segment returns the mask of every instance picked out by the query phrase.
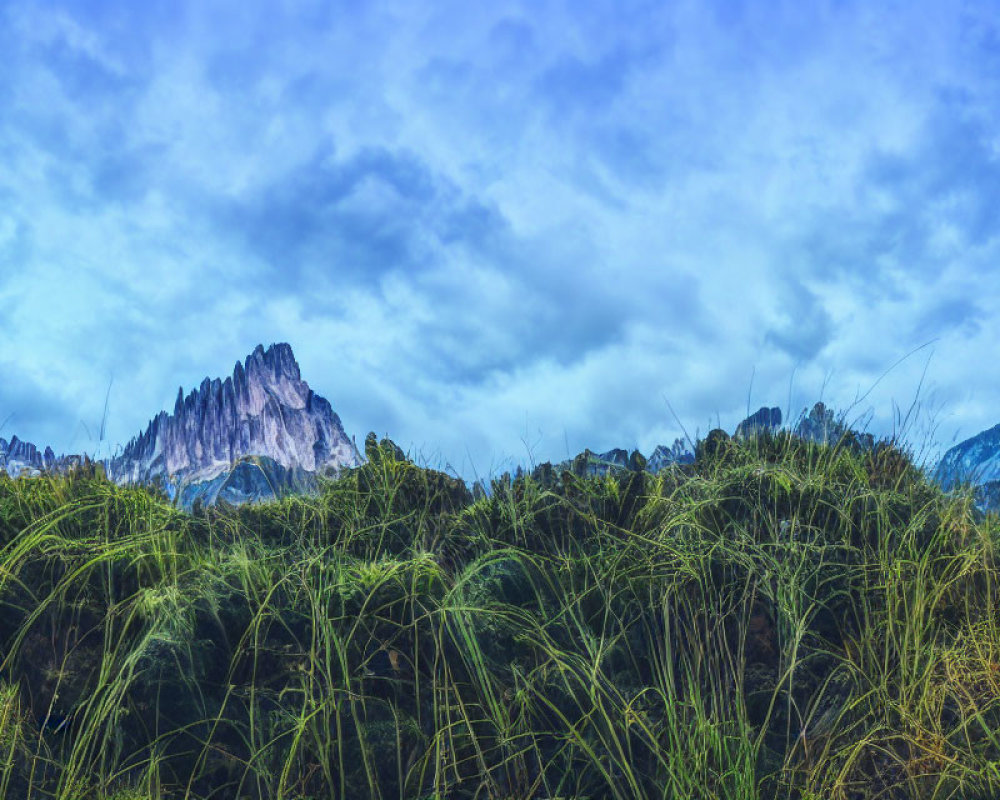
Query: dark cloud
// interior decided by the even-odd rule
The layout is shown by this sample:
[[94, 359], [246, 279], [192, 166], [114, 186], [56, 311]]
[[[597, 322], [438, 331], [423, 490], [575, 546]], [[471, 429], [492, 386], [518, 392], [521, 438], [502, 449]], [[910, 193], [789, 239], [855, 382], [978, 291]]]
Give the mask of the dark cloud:
[[647, 191], [662, 187], [668, 168], [664, 155], [654, 139], [649, 136], [648, 132], [629, 125], [614, 124], [595, 130], [594, 141], [594, 151], [605, 165], [609, 168], [618, 179], [631, 187], [637, 187]]
[[[328, 290], [303, 295], [311, 314], [329, 308], [330, 295], [347, 286], [378, 290], [388, 275], [403, 275], [413, 290], [433, 304], [435, 313], [415, 325], [425, 369], [439, 379], [465, 384], [477, 382], [496, 370], [510, 370], [525, 359], [550, 357], [569, 365], [589, 351], [619, 341], [625, 326], [650, 313], [667, 315], [676, 324], [686, 324], [697, 316], [696, 284], [679, 274], [672, 291], [659, 298], [635, 297], [628, 286], [617, 283], [590, 247], [586, 233], [568, 230], [572, 246], [561, 248], [518, 241], [497, 208], [475, 199], [412, 154], [370, 148], [344, 160], [330, 151], [321, 153], [250, 200], [226, 208], [226, 227], [244, 237], [246, 248], [269, 267], [268, 292], [284, 291], [299, 297], [304, 285]], [[466, 280], [462, 265], [500, 275], [509, 290], [502, 296], [488, 295]], [[489, 345], [498, 327], [516, 331], [499, 350]]]
[[504, 17], [498, 21], [490, 28], [488, 39], [490, 48], [496, 63], [509, 67], [517, 68], [527, 60], [536, 58], [539, 52], [538, 42], [535, 30], [526, 20], [512, 17]]
[[764, 337], [765, 344], [773, 344], [790, 356], [794, 363], [804, 363], [815, 359], [833, 338], [834, 330], [832, 319], [823, 305], [822, 299], [803, 285], [792, 279], [783, 288], [777, 287], [781, 303], [777, 313], [779, 322], [768, 330]]
[[[6, 205], [6, 214], [0, 214], [0, 263], [21, 264], [28, 263], [32, 257], [34, 233], [31, 223], [19, 213], [11, 213], [14, 204], [11, 198], [11, 193], [0, 186], [0, 204]], [[0, 288], [15, 276], [12, 271], [0, 272]]]
[[377, 287], [384, 274], [399, 271], [413, 275], [435, 264], [443, 247], [456, 246], [480, 249], [505, 232], [505, 221], [496, 209], [463, 195], [460, 189], [434, 174], [421, 159], [410, 153], [370, 147], [347, 159], [338, 159], [330, 149], [319, 152], [306, 163], [254, 195], [223, 209], [221, 218], [227, 228], [245, 236], [248, 248], [274, 268], [274, 282], [300, 288], [306, 274], [323, 274], [333, 283], [345, 281], [362, 286]]
[[802, 239], [810, 274], [826, 280], [847, 279], [878, 293], [896, 297], [914, 288], [913, 284], [894, 286], [890, 275], [903, 273], [915, 280], [934, 278], [949, 264], [973, 248], [985, 247], [997, 240], [996, 208], [1000, 206], [1000, 160], [994, 126], [980, 116], [976, 107], [958, 93], [943, 93], [919, 132], [915, 146], [899, 151], [875, 150], [867, 160], [857, 183], [856, 203], [818, 213], [814, 223]]
[[910, 340], [924, 342], [957, 330], [964, 337], [974, 337], [981, 332], [983, 324], [988, 319], [988, 312], [979, 305], [973, 298], [966, 296], [956, 296], [948, 298], [944, 298], [926, 307], [914, 321], [910, 333]]
[[576, 56], [566, 55], [559, 59], [540, 76], [537, 87], [538, 93], [545, 97], [556, 117], [577, 113], [586, 114], [603, 111], [614, 101], [622, 90], [633, 62], [632, 56], [624, 51], [617, 51], [607, 54], [595, 61], [586, 61]]
[[63, 36], [40, 47], [37, 56], [45, 62], [47, 69], [57, 80], [66, 97], [88, 103], [98, 103], [112, 99], [116, 102], [121, 102], [123, 94], [135, 89], [137, 84], [134, 80], [68, 41]]

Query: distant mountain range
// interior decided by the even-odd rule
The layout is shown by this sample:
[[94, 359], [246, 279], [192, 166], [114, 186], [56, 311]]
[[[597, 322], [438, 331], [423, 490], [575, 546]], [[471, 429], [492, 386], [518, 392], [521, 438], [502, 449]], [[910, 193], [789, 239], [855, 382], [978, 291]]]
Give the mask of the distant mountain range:
[[82, 458], [78, 456], [56, 456], [50, 447], [46, 447], [42, 452], [34, 444], [20, 440], [15, 434], [10, 441], [0, 438], [0, 470], [12, 475], [27, 474], [35, 474], [44, 471], [61, 472], [82, 462]]
[[[334, 476], [365, 461], [328, 401], [313, 392], [304, 380], [290, 346], [284, 343], [258, 347], [224, 380], [206, 380], [185, 396], [181, 387], [172, 414], [162, 410], [121, 452], [101, 462], [109, 478], [119, 484], [159, 485], [180, 506], [190, 508], [196, 503], [239, 503], [316, 490], [320, 475]], [[969, 483], [975, 487], [977, 504], [983, 508], [1000, 508], [1000, 424], [949, 449], [932, 475], [946, 492]], [[670, 446], [658, 445], [647, 458], [637, 451], [615, 449], [599, 453], [588, 450], [558, 465], [545, 464], [534, 471], [541, 475], [556, 475], [567, 469], [582, 476], [643, 469], [655, 473], [674, 465], [692, 463], [696, 456], [681, 438]], [[8, 441], [0, 437], [0, 470], [15, 476], [67, 471], [88, 460], [82, 455], [57, 456], [50, 447], [40, 448], [15, 436]], [[848, 434], [861, 443], [874, 444], [871, 435], [851, 431], [820, 402], [806, 414], [804, 410], [791, 430], [796, 436], [818, 442], [833, 442]], [[739, 423], [733, 435], [742, 438], [782, 428], [782, 411], [776, 407], [763, 407]]]
[[[694, 463], [695, 455], [684, 440], [677, 438], [670, 448], [659, 444], [647, 458], [637, 451], [630, 452], [618, 448], [602, 453], [586, 450], [574, 458], [550, 467], [556, 474], [566, 470], [582, 475], [600, 475], [622, 471], [644, 469], [649, 472], [656, 473], [672, 465]], [[803, 410], [791, 432], [801, 438], [822, 443], [831, 443], [846, 435], [853, 435], [861, 443], [874, 443], [871, 436], [850, 431], [842, 422], [836, 419], [833, 411], [820, 402], [809, 411]], [[782, 413], [779, 407], [762, 407], [738, 424], [733, 434], [734, 438], [746, 438], [767, 431], [773, 432], [779, 430], [782, 424]], [[535, 473], [545, 472], [536, 468]], [[718, 431], [728, 437], [725, 431]]]

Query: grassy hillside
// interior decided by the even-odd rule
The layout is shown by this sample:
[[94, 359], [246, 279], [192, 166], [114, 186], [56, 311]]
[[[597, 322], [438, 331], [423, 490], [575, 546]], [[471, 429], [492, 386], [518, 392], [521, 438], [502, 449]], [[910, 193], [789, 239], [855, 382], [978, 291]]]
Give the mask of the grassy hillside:
[[311, 499], [183, 514], [149, 490], [115, 487], [94, 472], [0, 483], [0, 796], [14, 798], [551, 798], [1000, 798], [1000, 581], [997, 520], [978, 518], [968, 499], [947, 499], [895, 448], [820, 447], [781, 434], [739, 443], [713, 439], [699, 447], [696, 463], [662, 473], [588, 479], [544, 469], [533, 478], [494, 482], [490, 496], [473, 501], [463, 484], [399, 459], [390, 448]]

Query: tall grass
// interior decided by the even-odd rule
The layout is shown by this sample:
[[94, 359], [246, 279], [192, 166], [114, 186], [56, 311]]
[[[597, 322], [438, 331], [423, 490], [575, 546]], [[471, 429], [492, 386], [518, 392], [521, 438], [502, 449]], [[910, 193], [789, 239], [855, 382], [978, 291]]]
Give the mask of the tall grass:
[[92, 467], [67, 476], [0, 481], [0, 796], [23, 798], [413, 798], [619, 798], [986, 798], [1000, 796], [1000, 639], [996, 517], [978, 515], [968, 497], [944, 497], [895, 446], [815, 445], [781, 433], [701, 447], [695, 465], [591, 479], [545, 469], [514, 481], [495, 480], [490, 494], [474, 501], [461, 482], [402, 460], [390, 446], [310, 498], [185, 514], [149, 490], [115, 487]]

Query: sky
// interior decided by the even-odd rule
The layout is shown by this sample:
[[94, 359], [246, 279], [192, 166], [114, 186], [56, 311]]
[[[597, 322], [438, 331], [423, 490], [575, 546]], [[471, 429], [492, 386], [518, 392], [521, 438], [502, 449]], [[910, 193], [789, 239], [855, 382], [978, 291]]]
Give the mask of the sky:
[[619, 447], [643, 450], [736, 423], [761, 405], [778, 405], [788, 417], [820, 399], [881, 437], [903, 428], [913, 448], [932, 453], [1000, 422], [1000, 314], [1000, 5], [993, 2], [772, 2], [725, 0], [281, 2], [77, 2], [0, 0], [0, 432], [66, 452], [110, 453], [205, 377], [225, 376], [260, 343], [289, 342], [312, 389], [332, 402], [349, 434], [386, 433], [417, 458], [472, 479], [508, 467]]

